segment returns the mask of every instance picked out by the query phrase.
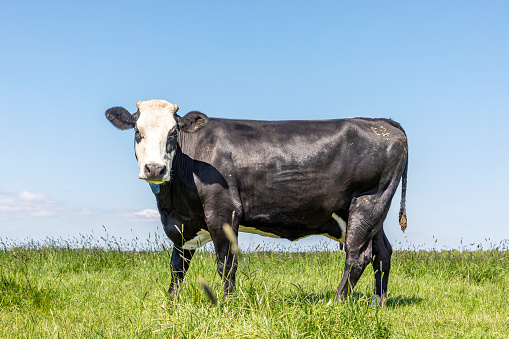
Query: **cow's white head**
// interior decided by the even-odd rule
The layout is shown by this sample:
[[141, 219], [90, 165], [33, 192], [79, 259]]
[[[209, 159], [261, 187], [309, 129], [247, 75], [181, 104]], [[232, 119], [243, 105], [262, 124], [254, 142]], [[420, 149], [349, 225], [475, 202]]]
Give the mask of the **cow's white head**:
[[138, 112], [131, 114], [122, 107], [114, 107], [107, 110], [106, 115], [107, 119], [116, 127], [123, 130], [133, 128], [135, 132], [135, 152], [139, 167], [139, 178], [147, 181], [151, 183], [162, 183], [170, 180], [171, 170], [174, 156], [177, 149], [178, 137], [179, 132], [191, 133], [196, 131], [205, 125], [208, 119], [206, 115], [196, 111], [190, 112], [183, 117], [177, 115], [178, 106], [170, 103], [164, 100], [137, 101]]

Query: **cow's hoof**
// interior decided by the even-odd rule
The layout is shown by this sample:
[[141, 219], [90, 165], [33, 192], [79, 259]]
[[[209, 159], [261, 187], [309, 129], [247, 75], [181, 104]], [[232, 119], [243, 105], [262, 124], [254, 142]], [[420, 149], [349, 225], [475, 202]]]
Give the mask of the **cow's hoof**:
[[386, 304], [387, 300], [386, 295], [383, 295], [382, 297], [375, 294], [373, 294], [372, 301], [370, 306], [373, 308], [378, 307], [386, 307]]
[[170, 287], [168, 291], [168, 293], [169, 297], [174, 299], [178, 297], [179, 291], [178, 287], [177, 289], [176, 287], [175, 289]]
[[375, 294], [373, 294], [372, 301], [370, 307], [374, 308], [377, 307], [381, 306], [382, 302], [382, 298], [379, 296]]

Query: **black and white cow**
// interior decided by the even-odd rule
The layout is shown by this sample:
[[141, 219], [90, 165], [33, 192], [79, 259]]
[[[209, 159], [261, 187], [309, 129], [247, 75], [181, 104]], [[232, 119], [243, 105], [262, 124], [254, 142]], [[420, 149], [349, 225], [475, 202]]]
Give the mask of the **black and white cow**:
[[407, 138], [401, 126], [392, 120], [366, 118], [302, 121], [258, 121], [209, 118], [204, 114], [193, 110], [181, 118], [176, 114], [178, 106], [163, 100], [137, 101], [138, 112], [131, 114], [121, 106], [106, 110], [106, 117], [116, 128], [135, 130], [135, 151], [139, 166], [139, 178], [150, 183], [155, 195], [165, 232], [174, 244], [171, 262], [172, 276], [169, 294], [175, 296], [196, 249], [209, 241], [213, 242], [217, 256], [217, 269], [224, 282], [224, 294], [234, 292], [237, 260], [230, 250], [230, 243], [222, 225], [230, 223], [235, 233], [242, 231], [294, 240], [311, 235], [322, 234], [345, 243], [346, 255], [345, 271], [335, 295], [335, 300], [344, 299], [357, 282], [366, 266], [371, 262], [375, 272], [376, 287], [375, 294], [378, 301], [386, 295], [392, 249], [382, 227], [401, 177], [402, 179], [402, 197], [399, 222], [403, 231], [406, 227], [405, 197], [408, 156]]

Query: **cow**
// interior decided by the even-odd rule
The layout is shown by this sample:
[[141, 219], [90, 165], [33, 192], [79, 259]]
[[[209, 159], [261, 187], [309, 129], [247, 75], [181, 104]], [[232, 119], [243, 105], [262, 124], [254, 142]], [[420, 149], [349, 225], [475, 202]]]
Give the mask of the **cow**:
[[375, 279], [374, 301], [378, 303], [386, 297], [392, 250], [382, 226], [401, 178], [402, 192], [399, 220], [403, 232], [407, 225], [405, 202], [408, 160], [408, 146], [406, 134], [400, 124], [390, 119], [355, 118], [351, 119], [277, 121], [240, 120], [211, 118], [199, 111], [192, 111], [181, 117], [177, 114], [178, 106], [163, 100], [137, 101], [138, 112], [132, 114], [122, 107], [112, 107], [106, 111], [106, 118], [120, 130], [134, 129], [135, 153], [139, 167], [139, 178], [148, 182], [154, 192], [165, 233], [174, 244], [171, 260], [171, 281], [168, 292], [170, 296], [176, 296], [196, 249], [212, 240], [216, 254], [217, 270], [224, 282], [224, 296], [234, 293], [237, 259], [231, 249], [232, 241], [223, 227], [227, 223], [236, 235], [241, 231], [295, 240], [312, 235], [324, 235], [345, 243], [346, 259], [344, 273], [334, 296], [335, 301], [344, 300], [355, 285], [368, 264], [372, 263]]

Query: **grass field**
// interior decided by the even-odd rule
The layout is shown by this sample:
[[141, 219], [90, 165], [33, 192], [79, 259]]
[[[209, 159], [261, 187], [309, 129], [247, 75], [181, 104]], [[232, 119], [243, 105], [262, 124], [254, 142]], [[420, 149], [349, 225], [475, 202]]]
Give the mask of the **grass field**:
[[[339, 304], [329, 303], [342, 275], [345, 256], [343, 251], [294, 253], [282, 252], [254, 252], [245, 254], [237, 276], [237, 293], [233, 296], [223, 300], [220, 278], [215, 270], [214, 254], [208, 251], [197, 252], [179, 297], [175, 300], [167, 298], [166, 293], [169, 283], [169, 253], [165, 251], [120, 250], [116, 242], [109, 242], [108, 249], [78, 245], [71, 246], [63, 240], [44, 245], [4, 246], [0, 251], [0, 338], [279, 338], [509, 338], [509, 252], [506, 245], [500, 249], [469, 251], [396, 251], [393, 256], [393, 266], [389, 283], [389, 295], [386, 307], [369, 308], [373, 287], [372, 269], [369, 265], [349, 301]], [[205, 279], [218, 297], [218, 305], [212, 305], [197, 281], [201, 278]]]

